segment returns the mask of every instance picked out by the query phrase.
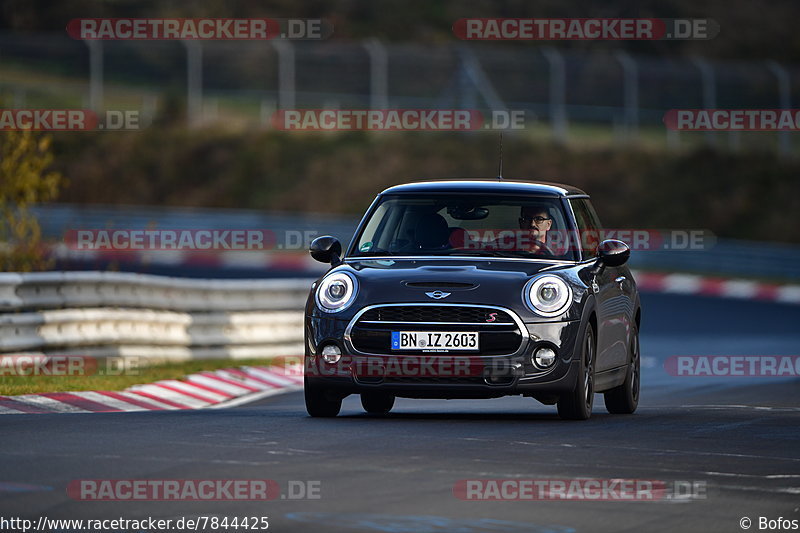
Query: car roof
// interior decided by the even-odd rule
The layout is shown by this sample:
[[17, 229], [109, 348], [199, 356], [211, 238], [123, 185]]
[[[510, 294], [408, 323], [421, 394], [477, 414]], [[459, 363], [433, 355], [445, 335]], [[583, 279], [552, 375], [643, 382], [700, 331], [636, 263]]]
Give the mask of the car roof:
[[514, 179], [486, 179], [454, 178], [453, 179], [427, 180], [397, 185], [386, 189], [380, 194], [408, 194], [431, 193], [477, 193], [533, 195], [537, 196], [556, 197], [588, 196], [584, 191], [570, 185], [539, 181], [525, 181]]

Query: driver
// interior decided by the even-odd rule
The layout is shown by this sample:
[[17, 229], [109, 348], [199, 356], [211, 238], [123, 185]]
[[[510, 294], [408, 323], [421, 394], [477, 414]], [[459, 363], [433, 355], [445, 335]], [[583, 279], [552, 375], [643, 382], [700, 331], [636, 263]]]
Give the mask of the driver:
[[551, 228], [553, 219], [549, 214], [546, 206], [542, 205], [529, 205], [521, 207], [520, 212], [519, 223], [520, 229], [529, 232], [529, 239], [525, 239], [529, 245], [525, 250], [532, 253], [549, 252], [549, 249], [546, 244], [547, 240], [547, 233]]

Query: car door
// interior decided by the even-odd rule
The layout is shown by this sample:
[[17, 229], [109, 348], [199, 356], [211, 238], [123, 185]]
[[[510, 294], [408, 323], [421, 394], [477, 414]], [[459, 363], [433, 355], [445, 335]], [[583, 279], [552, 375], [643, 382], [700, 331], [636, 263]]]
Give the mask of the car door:
[[[597, 336], [597, 352], [596, 371], [602, 371], [618, 367], [626, 364], [631, 310], [631, 276], [627, 266], [620, 267], [605, 267], [595, 277], [596, 288]], [[601, 224], [588, 198], [570, 199], [580, 233], [583, 258], [595, 258], [601, 237]]]

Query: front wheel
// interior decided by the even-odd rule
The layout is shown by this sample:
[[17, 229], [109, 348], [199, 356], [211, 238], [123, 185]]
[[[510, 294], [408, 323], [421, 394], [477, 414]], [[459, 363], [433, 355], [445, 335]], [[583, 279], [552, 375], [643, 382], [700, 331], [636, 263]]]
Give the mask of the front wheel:
[[395, 396], [389, 394], [373, 392], [371, 393], [361, 393], [361, 402], [365, 411], [371, 414], [387, 414], [393, 407], [395, 400]]
[[580, 354], [581, 360], [579, 378], [574, 390], [560, 398], [557, 405], [559, 415], [564, 419], [577, 420], [585, 420], [590, 418], [593, 406], [594, 392], [595, 356], [595, 341], [592, 324], [588, 323], [584, 335], [580, 343]]
[[629, 366], [627, 372], [625, 381], [623, 384], [608, 391], [604, 395], [604, 401], [608, 412], [614, 414], [632, 414], [638, 406], [640, 387], [640, 351], [638, 335], [638, 329], [634, 324], [629, 349]]
[[322, 388], [309, 385], [308, 379], [304, 379], [304, 386], [305, 403], [308, 414], [313, 417], [334, 417], [338, 415], [340, 411], [342, 402], [341, 398], [337, 399], [333, 398]]

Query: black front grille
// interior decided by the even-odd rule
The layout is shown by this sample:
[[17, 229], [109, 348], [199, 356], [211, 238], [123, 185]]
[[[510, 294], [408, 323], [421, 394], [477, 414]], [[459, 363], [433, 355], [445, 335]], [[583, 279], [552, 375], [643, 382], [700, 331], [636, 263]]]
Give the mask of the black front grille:
[[429, 385], [433, 384], [444, 385], [485, 385], [487, 381], [482, 377], [393, 377], [384, 379], [382, 383], [391, 384], [424, 384]]
[[515, 353], [519, 349], [523, 338], [522, 333], [510, 314], [504, 311], [486, 307], [426, 305], [411, 305], [377, 307], [364, 312], [351, 330], [351, 341], [356, 350], [363, 353], [380, 354], [398, 354], [435, 356], [444, 352], [429, 352], [404, 350], [400, 352], [391, 350], [391, 332], [396, 331], [477, 331], [479, 335], [479, 352], [461, 351], [445, 352], [450, 355], [457, 353], [464, 355], [503, 355]]
[[406, 306], [390, 306], [374, 308], [364, 313], [359, 321], [418, 322], [444, 322], [477, 323], [515, 323], [508, 313], [491, 308], [483, 307], [451, 306], [429, 306], [410, 305]]

